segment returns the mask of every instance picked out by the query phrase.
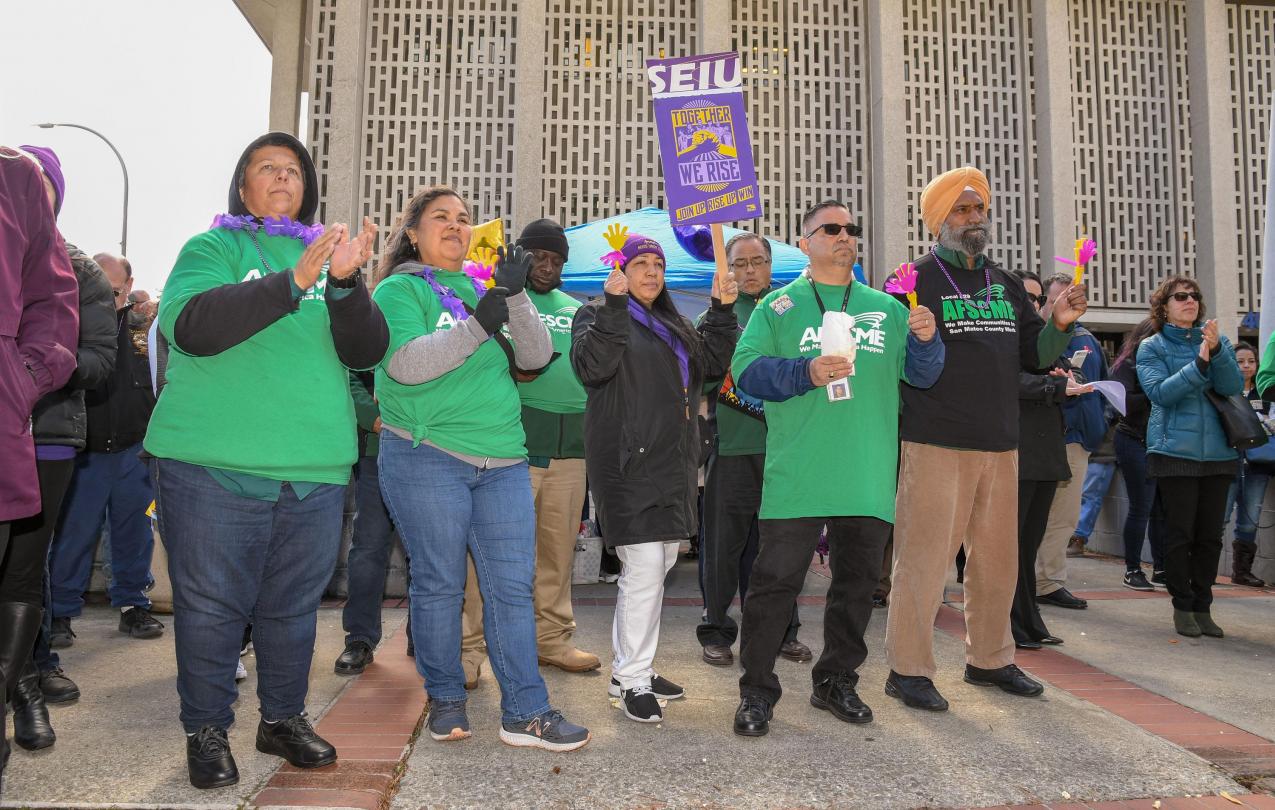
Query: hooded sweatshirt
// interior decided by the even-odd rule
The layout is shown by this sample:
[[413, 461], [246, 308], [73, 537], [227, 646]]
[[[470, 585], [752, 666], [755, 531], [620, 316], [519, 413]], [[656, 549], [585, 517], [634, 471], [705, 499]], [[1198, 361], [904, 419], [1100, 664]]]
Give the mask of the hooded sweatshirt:
[[[349, 291], [328, 287], [326, 268], [310, 290], [298, 290], [291, 273], [306, 247], [299, 239], [216, 227], [190, 239], [183, 248], [166, 284], [159, 312], [159, 329], [170, 345], [165, 387], [153, 413], [144, 446], [151, 455], [203, 466], [228, 490], [247, 497], [276, 501], [280, 482], [291, 482], [301, 498], [321, 484], [346, 484], [357, 456], [356, 427], [346, 368], [369, 368], [379, 362], [388, 344], [388, 328], [360, 279]], [[247, 147], [231, 180], [229, 212], [247, 214], [238, 195], [239, 178], [253, 151], [269, 142], [289, 145], [305, 168], [306, 185], [298, 221], [312, 223], [317, 203], [313, 165], [306, 149], [292, 137], [272, 132]]]

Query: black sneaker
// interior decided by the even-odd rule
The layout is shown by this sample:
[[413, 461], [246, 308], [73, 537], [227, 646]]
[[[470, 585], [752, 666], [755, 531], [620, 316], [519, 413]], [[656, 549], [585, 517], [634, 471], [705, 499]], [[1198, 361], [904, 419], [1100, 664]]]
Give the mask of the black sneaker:
[[657, 723], [663, 720], [662, 709], [650, 686], [639, 686], [628, 690], [622, 690], [621, 697], [623, 711], [628, 718], [638, 722], [647, 723]]
[[1141, 569], [1129, 571], [1124, 575], [1123, 582], [1124, 587], [1137, 591], [1151, 592], [1155, 590], [1154, 586], [1149, 582]]
[[187, 737], [187, 759], [189, 780], [194, 787], [201, 789], [209, 789], [229, 786], [238, 783], [239, 777], [236, 764], [229, 748], [226, 730], [212, 726], [205, 726], [196, 733]]
[[466, 708], [466, 701], [438, 701], [430, 700], [427, 726], [432, 739], [436, 741], [455, 741], [469, 738], [471, 734]]
[[582, 747], [590, 741], [591, 735], [587, 728], [569, 722], [556, 709], [551, 709], [546, 712], [525, 722], [502, 723], [500, 738], [503, 743], [516, 747], [535, 747], [555, 752], [569, 752]]
[[63, 669], [59, 667], [51, 670], [39, 672], [39, 686], [47, 703], [62, 703], [76, 700], [82, 695], [76, 683], [65, 675]]
[[148, 609], [140, 607], [130, 607], [122, 612], [118, 627], [119, 631], [127, 634], [136, 639], [151, 639], [159, 637], [163, 634], [164, 625], [152, 616]]
[[[683, 698], [685, 694], [683, 688], [653, 672], [650, 689], [657, 699], [670, 700]], [[620, 682], [612, 676], [608, 690], [609, 696], [618, 698], [623, 696]]]
[[51, 620], [51, 628], [48, 639], [49, 647], [55, 649], [62, 649], [72, 646], [76, 634], [71, 630], [71, 618], [58, 618], [56, 617]]
[[288, 763], [298, 768], [317, 768], [331, 764], [337, 760], [336, 749], [316, 733], [305, 714], [298, 714], [274, 723], [267, 723], [264, 718], [259, 724], [256, 739], [256, 747], [258, 751], [283, 757]]
[[1166, 589], [1167, 587], [1167, 581], [1166, 574], [1163, 570], [1157, 571], [1153, 571], [1150, 581], [1150, 584], [1157, 588]]

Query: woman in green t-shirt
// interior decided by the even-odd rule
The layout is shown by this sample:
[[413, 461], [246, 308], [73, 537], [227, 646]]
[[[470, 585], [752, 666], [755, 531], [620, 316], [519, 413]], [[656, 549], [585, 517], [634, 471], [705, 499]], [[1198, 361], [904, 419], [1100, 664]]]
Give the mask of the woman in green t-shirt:
[[459, 740], [470, 736], [461, 655], [461, 614], [469, 555], [473, 558], [484, 603], [484, 630], [493, 669], [502, 691], [502, 740], [511, 745], [570, 752], [590, 740], [588, 729], [569, 723], [550, 704], [538, 664], [532, 591], [535, 557], [535, 520], [519, 397], [510, 368], [539, 371], [552, 357], [551, 339], [524, 289], [532, 258], [524, 249], [501, 250], [491, 290], [461, 270], [471, 239], [472, 215], [466, 202], [453, 189], [437, 186], [418, 193], [409, 201], [376, 272], [375, 298], [390, 327], [390, 349], [375, 375], [382, 422], [379, 464], [382, 493], [411, 560], [410, 609], [418, 633], [414, 656], [430, 692], [429, 733], [436, 740]]
[[316, 734], [304, 712], [319, 601], [337, 560], [345, 492], [357, 454], [354, 412], [346, 370], [378, 364], [387, 347], [388, 329], [362, 282], [359, 268], [370, 258], [375, 229], [365, 218], [363, 231], [351, 240], [347, 226], [313, 224], [318, 203], [317, 178], [308, 150], [290, 134], [270, 133], [249, 144], [232, 173], [228, 212], [185, 244], [167, 281], [158, 316], [159, 330], [170, 345], [165, 384], [149, 424], [143, 448], [151, 455], [159, 529], [169, 553], [181, 718], [186, 731], [189, 778], [197, 788], [233, 785], [239, 776], [226, 739], [237, 694], [234, 678], [246, 623], [253, 623], [262, 719], [255, 743], [259, 751], [281, 755], [296, 767], [320, 767], [336, 761], [336, 750]]

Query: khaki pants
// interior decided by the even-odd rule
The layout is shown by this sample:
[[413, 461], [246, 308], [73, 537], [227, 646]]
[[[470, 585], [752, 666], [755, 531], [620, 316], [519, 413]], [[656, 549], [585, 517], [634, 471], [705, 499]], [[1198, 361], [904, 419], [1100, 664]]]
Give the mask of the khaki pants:
[[1055, 592], [1065, 585], [1067, 574], [1066, 553], [1068, 542], [1073, 535], [1079, 519], [1085, 478], [1090, 453], [1079, 443], [1067, 443], [1066, 449], [1071, 480], [1059, 482], [1051, 508], [1045, 533], [1038, 551], [1036, 563], [1036, 594], [1042, 596]]
[[[535, 606], [538, 650], [541, 657], [553, 658], [571, 648], [571, 640], [575, 627], [571, 596], [571, 582], [575, 547], [585, 496], [585, 461], [581, 459], [552, 459], [548, 468], [530, 467], [530, 475], [537, 519], [536, 540], [536, 563], [533, 600]], [[462, 654], [485, 651], [482, 621], [482, 602], [473, 563], [469, 560], [462, 623]]]
[[986, 452], [951, 449], [903, 441], [902, 447], [894, 539], [893, 587], [887, 620], [886, 655], [890, 668], [901, 675], [934, 677], [936, 669], [933, 653], [933, 623], [941, 603], [946, 576], [957, 551], [964, 542], [967, 557], [965, 579], [966, 663], [979, 668], [994, 669], [1013, 663], [1014, 645], [1010, 629], [1010, 611], [1017, 580], [1017, 451]]

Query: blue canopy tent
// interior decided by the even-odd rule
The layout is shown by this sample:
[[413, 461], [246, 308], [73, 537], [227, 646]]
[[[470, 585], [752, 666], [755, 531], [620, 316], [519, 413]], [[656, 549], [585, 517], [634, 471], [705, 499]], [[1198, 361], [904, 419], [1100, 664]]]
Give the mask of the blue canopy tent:
[[[601, 294], [603, 285], [612, 268], [603, 266], [599, 258], [612, 251], [603, 234], [614, 222], [626, 226], [628, 230], [653, 238], [661, 244], [666, 258], [665, 282], [679, 310], [692, 318], [707, 307], [715, 265], [710, 261], [701, 260], [688, 254], [677, 241], [666, 210], [654, 207], [647, 208], [565, 229], [570, 248], [570, 258], [563, 270], [563, 290], [577, 298], [582, 299]], [[807, 257], [798, 249], [782, 242], [768, 239], [773, 255], [773, 284], [780, 287], [795, 279], [808, 264]], [[741, 230], [725, 226], [724, 234], [726, 241]]]

